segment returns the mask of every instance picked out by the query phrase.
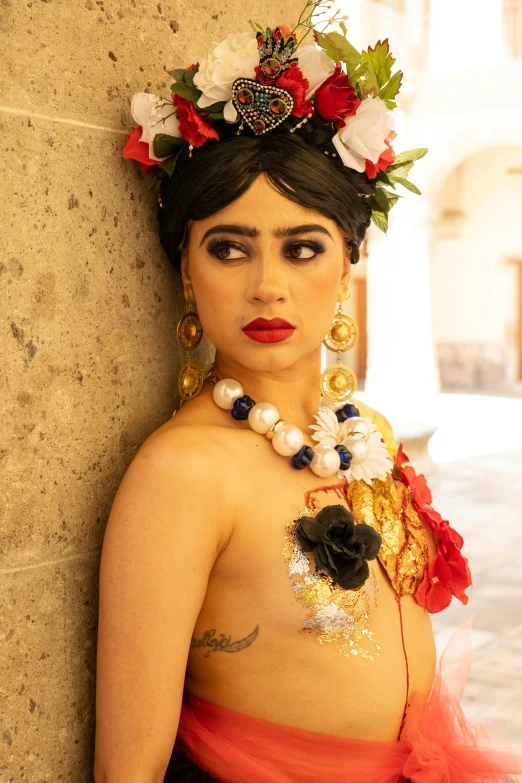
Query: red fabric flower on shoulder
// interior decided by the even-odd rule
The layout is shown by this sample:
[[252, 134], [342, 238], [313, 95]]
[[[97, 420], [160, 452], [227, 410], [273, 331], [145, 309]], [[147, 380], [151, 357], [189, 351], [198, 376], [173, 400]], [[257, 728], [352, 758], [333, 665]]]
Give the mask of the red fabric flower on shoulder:
[[315, 102], [316, 109], [319, 115], [328, 120], [336, 122], [336, 127], [340, 128], [345, 126], [344, 117], [354, 115], [361, 103], [361, 99], [357, 95], [356, 91], [351, 85], [346, 74], [342, 72], [340, 63], [336, 63], [335, 72], [326, 79], [316, 93]]
[[174, 93], [172, 97], [179, 119], [179, 133], [194, 147], [202, 146], [209, 139], [219, 140], [219, 136], [216, 130], [199, 115], [194, 105], [189, 101]]
[[387, 148], [380, 156], [376, 164], [366, 158], [365, 174], [371, 179], [375, 178], [380, 171], [386, 172], [388, 166], [395, 162], [395, 153], [390, 142], [398, 135], [392, 129], [385, 140]]
[[290, 115], [301, 117], [314, 112], [313, 104], [306, 99], [306, 93], [309, 88], [309, 82], [303, 75], [301, 70], [297, 64], [293, 63], [277, 78], [275, 83], [277, 87], [288, 90], [292, 95], [294, 99], [294, 106]]
[[423, 579], [414, 595], [416, 602], [432, 613], [438, 612], [449, 606], [452, 596], [457, 597], [465, 606], [469, 600], [464, 591], [473, 583], [467, 559], [461, 552], [464, 541], [461, 535], [431, 506], [432, 496], [423, 474], [417, 475], [403, 451], [403, 444], [401, 443], [395, 458], [394, 475], [409, 488], [414, 505], [419, 515], [433, 533], [433, 537], [437, 547], [437, 554], [424, 572]]
[[130, 134], [127, 139], [127, 141], [122, 153], [122, 157], [128, 159], [133, 159], [139, 162], [142, 173], [146, 173], [147, 169], [152, 165], [157, 165], [158, 161], [154, 160], [149, 157], [149, 144], [145, 142], [140, 141], [143, 131], [142, 127], [136, 127]]

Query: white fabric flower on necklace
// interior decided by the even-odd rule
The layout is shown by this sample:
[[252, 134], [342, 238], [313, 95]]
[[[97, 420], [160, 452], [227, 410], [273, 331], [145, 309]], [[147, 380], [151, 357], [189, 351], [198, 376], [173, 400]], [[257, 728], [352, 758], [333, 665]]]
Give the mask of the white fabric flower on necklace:
[[202, 109], [217, 102], [226, 101], [224, 109], [224, 118], [229, 122], [234, 122], [237, 118], [237, 113], [232, 103], [232, 83], [239, 77], [255, 79], [255, 67], [259, 65], [259, 52], [255, 32], [231, 33], [211, 51], [200, 63], [198, 72], [194, 75], [194, 85], [203, 92], [196, 104]]
[[337, 478], [346, 478], [348, 483], [354, 480], [362, 480], [372, 487], [372, 479], [386, 480], [386, 476], [392, 471], [393, 461], [378, 429], [370, 417], [351, 417], [340, 423], [335, 413], [330, 407], [320, 405], [317, 415], [313, 415], [317, 423], [308, 426], [315, 431], [311, 437], [323, 446], [332, 448], [340, 444], [345, 446], [353, 454], [351, 465], [348, 470], [338, 470]]

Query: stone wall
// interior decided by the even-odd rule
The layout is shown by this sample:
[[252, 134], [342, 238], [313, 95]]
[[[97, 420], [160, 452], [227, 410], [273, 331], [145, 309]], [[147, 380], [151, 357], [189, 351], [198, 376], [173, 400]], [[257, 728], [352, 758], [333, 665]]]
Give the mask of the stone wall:
[[[2, 643], [0, 780], [36, 783], [92, 781], [98, 572], [102, 538], [114, 494], [130, 461], [145, 437], [170, 417], [177, 405], [176, 378], [184, 356], [175, 339], [176, 322], [185, 308], [179, 279], [173, 274], [158, 243], [153, 199], [143, 186], [137, 163], [121, 160], [121, 149], [132, 126], [129, 109], [132, 93], [146, 88], [163, 95], [171, 81], [164, 69], [185, 66], [201, 58], [212, 41], [219, 41], [230, 31], [245, 30], [250, 17], [269, 24], [295, 21], [303, 3], [229, 0], [228, 4], [162, 0], [158, 3], [145, 0], [0, 0], [0, 128], [3, 152], [0, 209], [0, 309], [2, 314], [0, 468]], [[199, 356], [204, 364], [210, 349], [208, 343]]]

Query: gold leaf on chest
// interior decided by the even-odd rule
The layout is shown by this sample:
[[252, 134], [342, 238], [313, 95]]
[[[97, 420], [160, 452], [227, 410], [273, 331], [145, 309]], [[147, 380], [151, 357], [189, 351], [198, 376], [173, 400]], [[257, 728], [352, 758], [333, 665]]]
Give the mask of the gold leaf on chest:
[[366, 523], [382, 536], [382, 542], [378, 557], [386, 572], [394, 589], [399, 596], [408, 593], [414, 593], [422, 580], [425, 568], [429, 565], [429, 551], [427, 533], [420, 517], [414, 506], [409, 489], [389, 475], [385, 481], [373, 479], [371, 487], [363, 481], [353, 481], [346, 488], [347, 502], [357, 523]]

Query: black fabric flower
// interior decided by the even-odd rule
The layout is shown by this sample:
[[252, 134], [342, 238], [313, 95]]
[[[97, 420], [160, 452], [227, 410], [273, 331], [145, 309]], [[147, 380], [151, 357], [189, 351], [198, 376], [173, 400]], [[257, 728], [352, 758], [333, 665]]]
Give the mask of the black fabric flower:
[[367, 561], [377, 557], [382, 541], [381, 536], [370, 526], [364, 523], [355, 524], [353, 515], [341, 504], [327, 506], [320, 510], [316, 517], [301, 517], [296, 528], [296, 535], [304, 552], [313, 551], [317, 568], [332, 577], [342, 589], [355, 589], [361, 586], [369, 576], [369, 568]]

